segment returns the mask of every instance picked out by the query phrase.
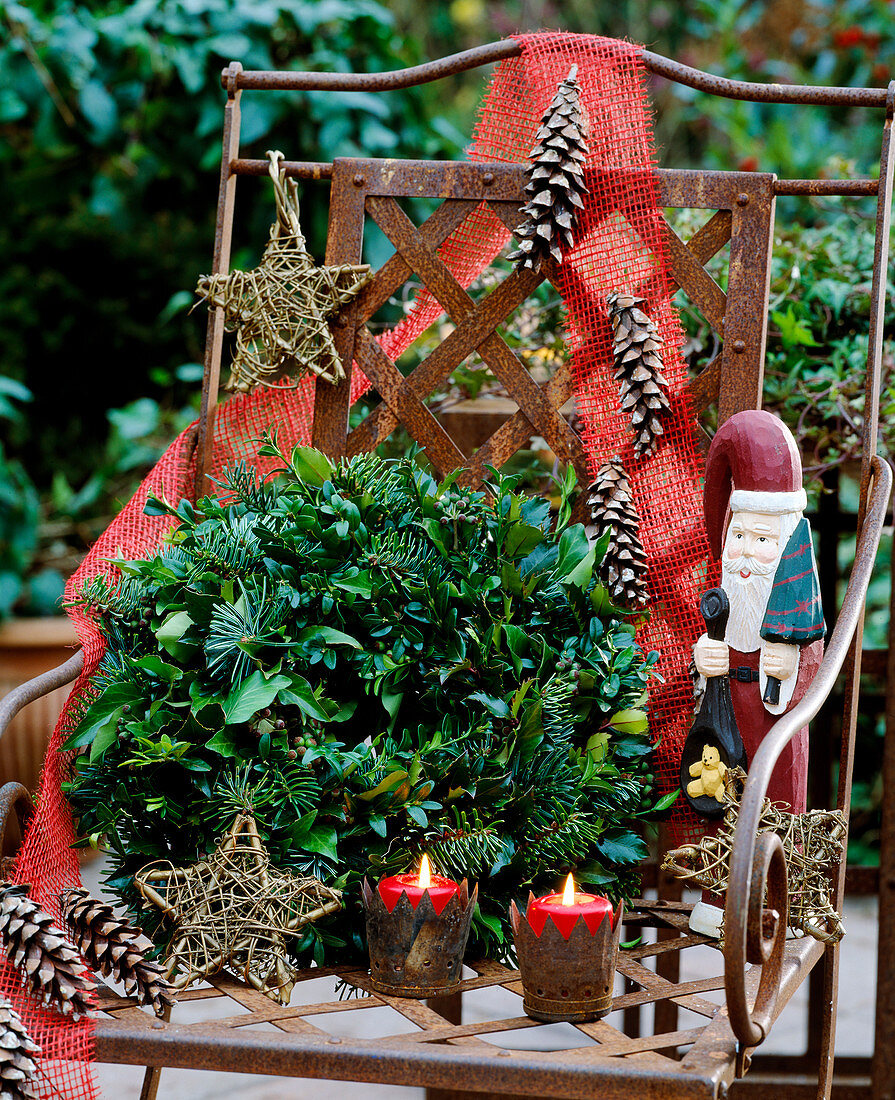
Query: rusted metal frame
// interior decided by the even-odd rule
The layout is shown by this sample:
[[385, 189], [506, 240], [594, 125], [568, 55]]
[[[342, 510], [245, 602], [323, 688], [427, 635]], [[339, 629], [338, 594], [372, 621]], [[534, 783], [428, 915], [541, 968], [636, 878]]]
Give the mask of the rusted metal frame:
[[691, 299], [700, 309], [713, 330], [723, 336], [727, 299], [723, 291], [690, 249], [683, 241], [665, 219], [662, 219], [662, 228], [671, 269], [677, 285], [684, 288]]
[[[224, 71], [227, 100], [225, 105], [222, 142], [222, 154], [212, 267], [212, 274], [226, 274], [229, 270], [235, 204], [236, 174], [232, 172], [231, 165], [238, 158], [240, 127], [240, 92], [237, 81], [243, 66], [234, 60]], [[203, 383], [197, 442], [197, 458], [193, 491], [197, 500], [208, 491], [207, 477], [212, 461], [215, 416], [217, 408], [224, 329], [224, 316], [221, 307], [209, 308], [206, 336]]]
[[[742, 979], [742, 964], [755, 940], [756, 913], [759, 921], [764, 899], [754, 891], [753, 868], [756, 857], [755, 840], [761, 808], [771, 774], [781, 752], [798, 730], [812, 720], [831, 691], [848, 653], [850, 644], [862, 618], [864, 602], [875, 556], [885, 518], [892, 481], [892, 470], [881, 458], [873, 457], [874, 478], [866, 521], [857, 543], [855, 560], [844, 601], [820, 667], [806, 694], [796, 706], [777, 721], [763, 741], [750, 765], [734, 839], [725, 912], [725, 963], [727, 1004], [734, 1033], [743, 1046], [752, 1045], [755, 1037]], [[753, 926], [751, 933], [747, 925], [751, 919]]]
[[[411, 267], [400, 253], [396, 251], [375, 275], [374, 281], [365, 288], [357, 298], [358, 308], [355, 320], [357, 325], [368, 322], [376, 312], [407, 280], [412, 273]], [[445, 200], [430, 217], [417, 228], [417, 232], [430, 248], [438, 248], [479, 205], [478, 200]]]
[[[356, 332], [355, 355], [358, 363], [394, 416], [423, 448], [441, 478], [445, 477], [454, 469], [465, 465], [465, 457], [436, 418], [386, 355], [366, 328], [362, 327]], [[355, 453], [349, 448], [347, 453]]]
[[[870, 304], [870, 318], [863, 432], [863, 452], [858, 526], [859, 540], [867, 506], [867, 492], [871, 476], [870, 461], [877, 454], [882, 352], [887, 285], [894, 152], [892, 142], [893, 117], [895, 113], [895, 80], [888, 87], [880, 161], [880, 187], [877, 206], [874, 264]], [[892, 995], [884, 986], [893, 972], [892, 961], [883, 954], [887, 949], [891, 957], [895, 925], [892, 894], [881, 868], [881, 883], [887, 883], [880, 893], [879, 964], [877, 984], [876, 1037], [873, 1075], [874, 1097], [892, 1090], [892, 1045], [895, 1023], [887, 1000]], [[852, 676], [854, 689], [847, 697], [847, 709], [843, 721], [843, 744], [840, 764], [839, 807], [850, 798], [857, 705], [857, 687], [861, 657], [861, 634], [859, 629], [854, 643]], [[893, 818], [886, 802], [894, 799], [891, 772], [888, 785], [884, 787], [883, 840], [888, 841], [887, 868], [892, 866]], [[830, 952], [826, 965], [824, 994], [835, 996], [838, 982], [838, 952]], [[831, 1075], [835, 1030], [822, 1055], [821, 1074], [827, 1080]], [[840, 866], [833, 872], [833, 904], [841, 905], [844, 893], [843, 874]], [[886, 686], [891, 690], [895, 685], [893, 667], [892, 622], [890, 618], [890, 640]], [[893, 703], [890, 696], [887, 718], [887, 734], [891, 733]], [[884, 761], [892, 756], [888, 735], [884, 749]]]
[[26, 826], [34, 810], [34, 804], [30, 793], [21, 783], [9, 782], [0, 787], [0, 854], [7, 856], [16, 855], [24, 837]]
[[[487, 44], [414, 67], [382, 73], [285, 72], [247, 70], [240, 75], [239, 86], [246, 89], [291, 90], [346, 90], [385, 91], [412, 87], [520, 55], [521, 47], [513, 38]], [[643, 48], [641, 55], [646, 69], [671, 81], [722, 97], [756, 102], [881, 107], [885, 106], [885, 89], [811, 86], [740, 81], [719, 77], [680, 63]]]
[[882, 766], [883, 788], [880, 840], [877, 984], [875, 1011], [875, 1038], [871, 1074], [873, 1100], [895, 1100], [895, 793], [895, 677], [895, 566], [890, 571], [889, 634], [886, 674], [886, 690], [888, 703], [885, 713], [885, 731]]
[[270, 1032], [228, 1031], [222, 1034], [211, 1027], [205, 1033], [172, 1025], [147, 1028], [131, 1022], [110, 1024], [99, 1019], [95, 1026], [97, 1060], [129, 1064], [166, 1066], [408, 1085], [416, 1085], [424, 1079], [434, 1087], [451, 1088], [490, 1095], [513, 1094], [574, 1099], [592, 1097], [596, 1087], [606, 1100], [641, 1100], [646, 1095], [679, 1097], [683, 1100], [714, 1100], [716, 1091], [710, 1074], [681, 1073], [675, 1064], [642, 1063], [637, 1055], [631, 1058], [595, 1060], [566, 1058], [563, 1052], [510, 1051], [486, 1043], [473, 1047], [420, 1043], [398, 1047], [385, 1046], [379, 1039], [361, 1040], [347, 1037], [307, 1035], [300, 1038]]
[[[819, 496], [816, 513], [812, 520], [812, 530], [818, 534], [817, 564], [822, 608], [838, 607], [838, 544], [847, 522], [840, 508], [840, 479], [838, 467], [825, 472], [822, 479], [824, 490]], [[821, 709], [812, 727], [809, 778], [809, 806], [824, 807], [832, 805], [835, 796], [832, 790], [834, 727], [834, 712], [841, 714], [841, 701], [832, 694]], [[808, 988], [807, 1035], [805, 1057], [810, 1060], [811, 1072], [815, 1072], [821, 1052], [825, 1020], [829, 1011], [823, 995], [824, 977], [823, 968], [815, 968], [810, 974]]]
[[14, 688], [0, 700], [0, 738], [13, 719], [26, 705], [75, 680], [82, 673], [84, 665], [83, 651], [79, 650], [62, 664]]
[[[802, 195], [825, 196], [875, 196], [878, 192], [878, 179], [775, 179], [774, 188], [775, 195], [798, 196]], [[283, 161], [280, 165], [286, 175], [305, 180], [331, 180], [334, 162]], [[267, 160], [240, 158], [231, 163], [232, 174], [261, 177], [268, 175], [269, 165]]]
[[[546, 398], [542, 389], [496, 331], [490, 330], [476, 349], [483, 360], [510, 393], [538, 432], [560, 458], [575, 465], [580, 477], [587, 477], [586, 459], [580, 439], [553, 405]], [[454, 324], [474, 323], [478, 305], [463, 288], [435, 252], [421, 241], [411, 221], [391, 198], [369, 197], [366, 205], [386, 235], [420, 277]]]
[[[734, 1078], [738, 1054], [746, 1061], [750, 1051], [741, 1044], [734, 1033], [728, 1011], [719, 1011], [705, 1029], [702, 1036], [681, 1059], [681, 1070], [704, 1073], [715, 1067], [719, 1085], [730, 1085]], [[823, 945], [809, 937], [786, 942], [780, 973], [780, 980], [774, 1013], [778, 1017], [794, 994], [802, 985], [808, 972], [819, 962], [823, 954]], [[752, 966], [747, 973], [745, 983], [746, 998], [750, 1001], [756, 994], [761, 978], [761, 967]]]
[[[539, 275], [527, 271], [513, 273], [479, 303], [474, 315], [451, 333], [430, 355], [403, 380], [404, 388], [412, 391], [418, 398], [428, 396], [481, 342], [482, 332], [504, 320], [508, 313], [522, 303], [541, 280]], [[346, 448], [348, 455], [370, 450], [390, 434], [400, 419], [387, 407], [379, 406], [351, 432]], [[458, 465], [468, 465], [464, 456]]]
[[[316, 379], [311, 444], [333, 458], [340, 458], [345, 454], [355, 347], [355, 332], [358, 304], [355, 299], [335, 319], [333, 337], [337, 353], [342, 361], [344, 376], [338, 384], [334, 385], [320, 377]], [[364, 208], [344, 171], [333, 176], [330, 198], [329, 217], [325, 261], [327, 265], [360, 264], [362, 260], [364, 224]]]
[[[269, 998], [258, 990], [238, 980], [224, 971], [212, 976], [209, 980], [215, 987], [236, 1003], [253, 1013], [259, 1010], [263, 1013], [267, 1012], [270, 1006]], [[278, 1018], [268, 1021], [276, 1028], [287, 1033], [305, 1036], [318, 1036], [327, 1034], [322, 1028], [300, 1017]], [[215, 1022], [215, 1027], [220, 1026]]]
[[752, 184], [744, 184], [732, 198], [732, 229], [727, 290], [728, 301], [737, 302], [737, 308], [725, 316], [724, 337], [721, 353], [721, 374], [718, 411], [719, 425], [736, 411], [761, 407], [767, 327], [767, 306], [770, 282], [775, 204], [772, 175], [757, 176]]

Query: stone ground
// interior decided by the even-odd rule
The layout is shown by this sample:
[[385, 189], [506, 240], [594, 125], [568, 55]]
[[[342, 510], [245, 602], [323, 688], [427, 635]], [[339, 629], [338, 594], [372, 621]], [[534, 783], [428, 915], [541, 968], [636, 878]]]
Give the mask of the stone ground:
[[[217, 1100], [234, 1095], [246, 1100], [423, 1100], [424, 1089], [170, 1069], [164, 1070], [159, 1091], [160, 1100]], [[875, 898], [859, 898], [846, 903], [847, 934], [842, 946], [841, 981], [836, 1052], [841, 1055], [868, 1055], [872, 1053], [877, 939], [877, 904]], [[408, 1031], [407, 1021], [388, 1007], [339, 1014], [326, 1018], [326, 1029], [336, 1034], [369, 1038]], [[807, 982], [780, 1017], [762, 1051], [769, 1053], [799, 1053], [806, 1047]], [[522, 1010], [518, 997], [503, 990], [485, 990], [464, 998], [464, 1022], [519, 1014]], [[112, 1100], [138, 1100], [144, 1071], [140, 1067], [100, 1064], [95, 1068], [104, 1096]], [[537, 1030], [501, 1034], [500, 1045], [522, 1048], [532, 1044], [533, 1033], [554, 1049], [576, 1045], [577, 1032], [570, 1025], [560, 1024]], [[685, 977], [693, 979], [718, 973], [717, 951], [707, 947], [692, 949], [682, 955], [688, 967]], [[301, 997], [308, 1003], [318, 1003], [332, 995], [332, 978], [323, 978], [301, 984]], [[101, 872], [101, 862], [84, 867], [85, 885], [96, 893]], [[682, 1012], [681, 1028], [695, 1026], [697, 1020]], [[196, 1015], [199, 1006], [185, 1006], [184, 1020]], [[226, 1015], [232, 1013], [232, 1007], [221, 1006]]]

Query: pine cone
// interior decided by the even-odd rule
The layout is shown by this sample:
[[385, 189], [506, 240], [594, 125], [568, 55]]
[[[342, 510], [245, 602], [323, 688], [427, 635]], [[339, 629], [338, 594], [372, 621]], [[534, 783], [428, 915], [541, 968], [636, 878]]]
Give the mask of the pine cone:
[[63, 1014], [76, 1018], [87, 1013], [90, 1007], [90, 994], [95, 990], [95, 979], [84, 966], [77, 951], [55, 924], [52, 915], [42, 910], [29, 896], [30, 884], [16, 885], [6, 882], [0, 884], [0, 940], [10, 960], [24, 973], [28, 985], [44, 1005], [53, 1005]]
[[0, 996], [0, 1100], [36, 1100], [38, 1094], [35, 1085], [37, 1070], [36, 1057], [40, 1055], [40, 1048], [30, 1037], [21, 1019], [10, 1003]]
[[616, 370], [614, 376], [620, 383], [621, 408], [630, 418], [635, 435], [634, 448], [638, 456], [654, 452], [658, 445], [658, 438], [664, 431], [660, 418], [670, 407], [667, 395], [668, 384], [661, 372], [663, 367], [662, 352], [663, 342], [659, 335], [655, 324], [639, 306], [644, 300], [628, 294], [612, 294], [606, 299], [613, 328], [613, 351]]
[[68, 888], [60, 897], [63, 916], [75, 942], [84, 957], [99, 973], [122, 982], [128, 996], [135, 996], [141, 1005], [151, 1005], [160, 1017], [176, 1001], [161, 964], [146, 958], [146, 953], [153, 949], [153, 944], [140, 930], [118, 916], [110, 905], [93, 897], [84, 888]]
[[542, 261], [550, 255], [560, 263], [564, 252], [573, 249], [575, 242], [575, 224], [579, 210], [585, 208], [581, 196], [588, 193], [583, 181], [583, 166], [587, 153], [585, 140], [586, 126], [579, 103], [580, 89], [576, 79], [577, 66], [573, 66], [566, 79], [561, 82], [536, 134], [536, 144], [530, 154], [531, 165], [524, 191], [529, 200], [521, 210], [527, 219], [515, 230], [520, 246], [507, 257], [520, 269], [540, 270]]
[[600, 568], [600, 577], [614, 602], [632, 609], [642, 608], [649, 600], [646, 582], [646, 559], [638, 536], [640, 520], [634, 504], [626, 472], [620, 459], [616, 456], [601, 466], [596, 479], [588, 489], [588, 503], [591, 509], [592, 521], [601, 537], [608, 529], [610, 533], [609, 543]]

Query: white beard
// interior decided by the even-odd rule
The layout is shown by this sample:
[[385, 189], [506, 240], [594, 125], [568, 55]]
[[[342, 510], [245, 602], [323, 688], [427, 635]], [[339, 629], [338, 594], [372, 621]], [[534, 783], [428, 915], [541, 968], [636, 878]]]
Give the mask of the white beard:
[[740, 558], [732, 569], [723, 564], [721, 586], [729, 597], [730, 611], [724, 639], [730, 647], [745, 654], [761, 648], [760, 630], [773, 584], [777, 565], [776, 560], [765, 575], [754, 573], [745, 581], [739, 574], [744, 562]]
[[[780, 520], [779, 549], [777, 557], [770, 563], [759, 563], [748, 557], [742, 557], [731, 560], [722, 553], [722, 575], [721, 586], [729, 597], [730, 612], [724, 640], [733, 648], [742, 653], [749, 653], [761, 648], [763, 642], [760, 631], [780, 559], [802, 516], [802, 512], [788, 512], [781, 515]], [[751, 571], [751, 576], [745, 580], [738, 574], [745, 569]]]

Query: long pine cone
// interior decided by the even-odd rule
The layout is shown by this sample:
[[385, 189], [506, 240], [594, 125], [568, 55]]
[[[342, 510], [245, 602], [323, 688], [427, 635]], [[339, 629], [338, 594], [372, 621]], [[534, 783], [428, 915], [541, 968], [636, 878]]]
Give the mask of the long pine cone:
[[141, 1005], [151, 1005], [160, 1017], [176, 1001], [161, 964], [145, 958], [154, 945], [140, 930], [118, 916], [110, 905], [93, 897], [85, 888], [67, 888], [60, 896], [63, 916], [75, 942], [86, 960], [101, 974], [122, 982], [128, 996], [135, 996]]
[[507, 257], [519, 269], [539, 270], [543, 260], [550, 256], [558, 263], [574, 247], [577, 215], [585, 207], [581, 196], [587, 193], [583, 178], [583, 167], [587, 154], [586, 125], [579, 102], [580, 90], [576, 77], [578, 66], [573, 66], [568, 76], [563, 80], [542, 119], [530, 157], [527, 182], [524, 189], [528, 200], [522, 210], [526, 220], [515, 230], [520, 246]]
[[40, 1047], [31, 1039], [21, 1019], [8, 1000], [0, 996], [0, 1100], [36, 1100], [37, 1094], [35, 1081], [38, 1071], [36, 1059], [41, 1053]]
[[616, 456], [600, 466], [595, 480], [587, 490], [592, 521], [600, 537], [609, 529], [609, 542], [600, 569], [600, 577], [614, 602], [631, 609], [643, 609], [649, 598], [646, 581], [647, 568], [645, 555], [639, 539], [639, 520], [625, 469], [620, 459]]
[[87, 1013], [91, 1005], [91, 995], [96, 987], [94, 978], [84, 966], [77, 950], [54, 923], [54, 918], [29, 897], [30, 884], [16, 885], [6, 882], [0, 884], [0, 940], [6, 953], [14, 965], [23, 972], [28, 986], [44, 1005], [54, 1005], [63, 1015], [70, 1015], [75, 1019]]
[[662, 373], [663, 365], [662, 354], [663, 342], [652, 319], [640, 308], [645, 300], [628, 294], [612, 294], [606, 299], [613, 330], [613, 351], [615, 367], [615, 379], [620, 382], [620, 398], [622, 410], [629, 419], [635, 435], [634, 448], [638, 456], [654, 453], [664, 429], [661, 420], [670, 407], [667, 395], [668, 384]]

